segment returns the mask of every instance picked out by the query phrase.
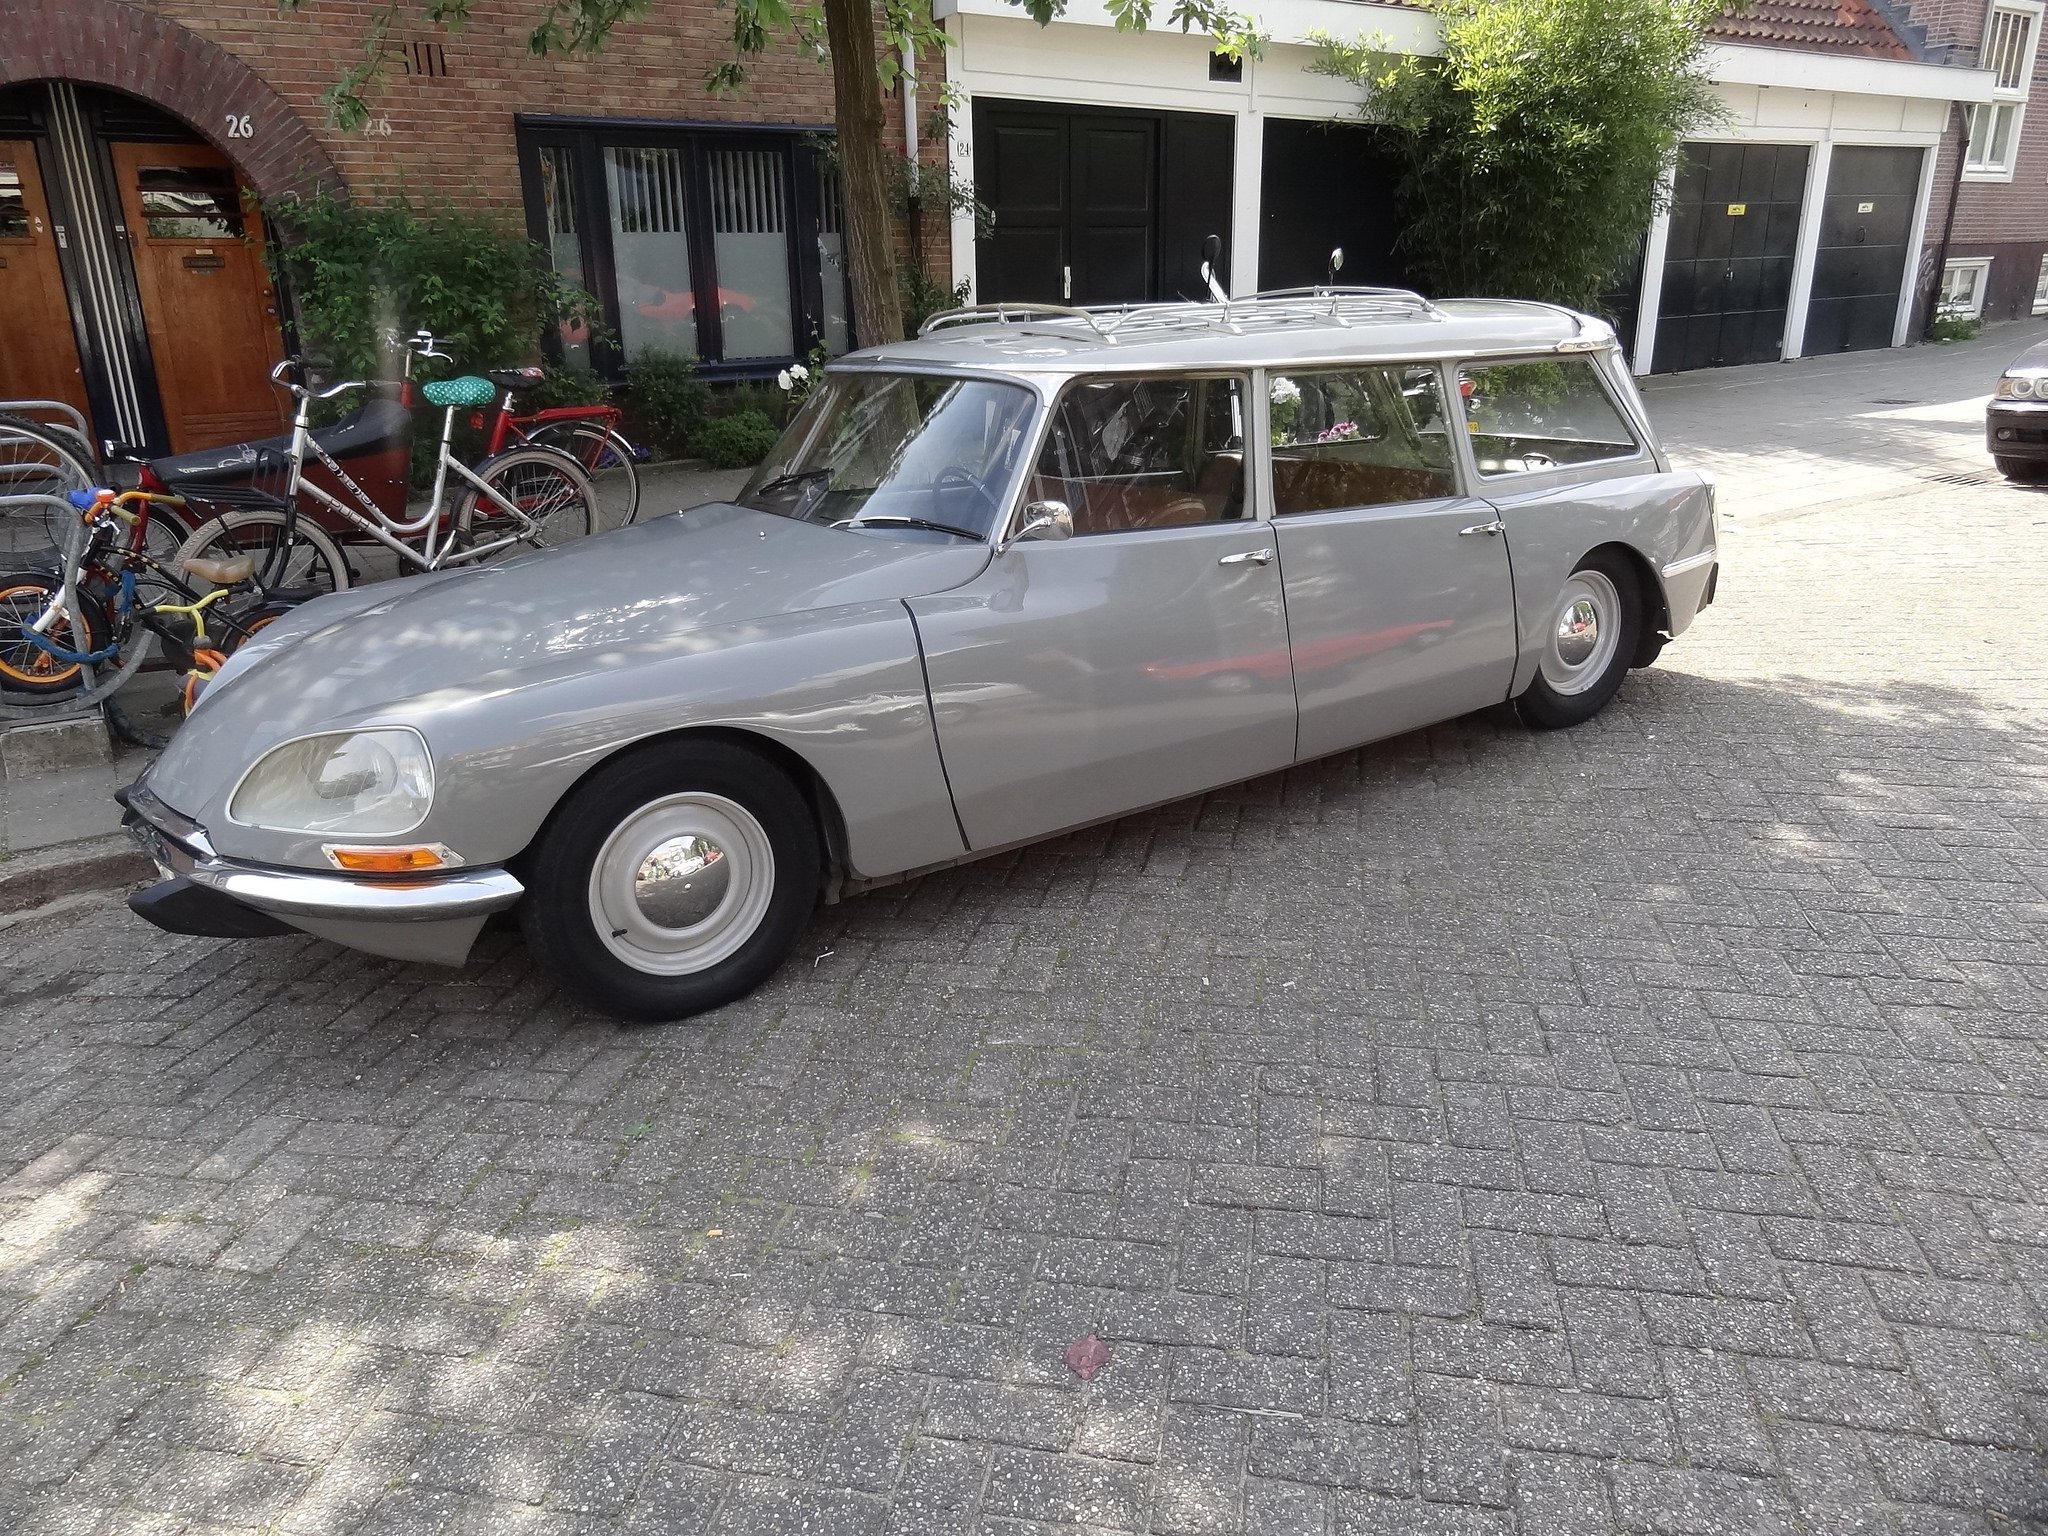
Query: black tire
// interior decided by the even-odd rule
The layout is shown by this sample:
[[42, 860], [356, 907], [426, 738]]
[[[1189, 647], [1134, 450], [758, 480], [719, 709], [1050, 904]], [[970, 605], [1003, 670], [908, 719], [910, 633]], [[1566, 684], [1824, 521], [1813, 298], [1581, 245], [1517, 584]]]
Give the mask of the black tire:
[[173, 706], [161, 706], [153, 711], [131, 709], [116, 696], [105, 699], [103, 707], [106, 722], [113, 733], [124, 742], [147, 749], [162, 749], [168, 745], [181, 717], [175, 718], [166, 711]]
[[[1521, 720], [1534, 729], [1561, 729], [1579, 724], [1599, 713], [1619, 690], [1640, 647], [1644, 616], [1640, 578], [1631, 559], [1617, 550], [1597, 550], [1580, 563], [1559, 593], [1538, 637], [1545, 646], [1533, 681], [1514, 702]], [[1581, 644], [1590, 648], [1575, 662]], [[1590, 609], [1591, 631], [1584, 626]]]
[[[803, 793], [778, 766], [753, 751], [726, 741], [661, 743], [635, 750], [594, 771], [561, 806], [530, 853], [520, 919], [529, 949], [541, 967], [578, 998], [615, 1017], [648, 1022], [675, 1020], [717, 1008], [744, 996], [774, 971], [795, 941], [818, 900], [822, 858], [818, 831]], [[689, 922], [661, 924], [633, 881], [655, 847], [673, 850], [677, 864], [652, 901], [678, 901]], [[701, 836], [720, 851], [711, 861], [689, 840]]]
[[[596, 492], [579, 462], [556, 448], [525, 446], [504, 452], [475, 467], [477, 476], [538, 526], [533, 534], [520, 537], [518, 524], [494, 501], [466, 482], [454, 513], [456, 527], [472, 546], [502, 545], [484, 559], [521, 547], [550, 548], [590, 534], [597, 526], [599, 511]], [[520, 545], [501, 542], [519, 536]]]
[[1994, 457], [1994, 463], [2000, 474], [2010, 481], [2026, 484], [2038, 483], [2048, 471], [2048, 465], [2041, 461], [2000, 455]]
[[200, 523], [186, 538], [169, 563], [199, 597], [214, 589], [211, 582], [181, 569], [186, 561], [199, 558], [223, 562], [248, 554], [255, 565], [245, 590], [249, 595], [268, 598], [272, 591], [317, 595], [348, 588], [353, 576], [344, 553], [330, 534], [306, 517], [291, 518], [285, 511], [264, 508], [232, 510]]

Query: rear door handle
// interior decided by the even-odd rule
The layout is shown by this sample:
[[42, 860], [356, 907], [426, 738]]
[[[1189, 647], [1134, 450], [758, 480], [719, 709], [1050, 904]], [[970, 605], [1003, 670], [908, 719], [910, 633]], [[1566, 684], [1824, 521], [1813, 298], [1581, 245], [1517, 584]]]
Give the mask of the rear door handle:
[[1501, 520], [1497, 519], [1490, 522], [1468, 526], [1459, 530], [1459, 536], [1482, 534], [1497, 536], [1505, 531], [1505, 523]]
[[1274, 550], [1269, 547], [1227, 555], [1218, 560], [1219, 566], [1230, 566], [1244, 564], [1256, 564], [1262, 566], [1269, 564], [1274, 556]]

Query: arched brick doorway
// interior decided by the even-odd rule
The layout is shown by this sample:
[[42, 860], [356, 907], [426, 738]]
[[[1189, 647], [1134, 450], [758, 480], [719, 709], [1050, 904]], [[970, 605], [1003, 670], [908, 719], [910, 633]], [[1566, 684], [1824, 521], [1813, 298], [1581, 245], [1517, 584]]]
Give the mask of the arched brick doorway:
[[230, 156], [255, 189], [267, 198], [321, 187], [340, 192], [343, 178], [305, 121], [274, 88], [242, 61], [188, 27], [116, 0], [0, 0], [0, 34], [7, 42], [0, 54], [0, 86], [39, 80], [63, 80], [107, 87], [142, 99], [175, 116]]
[[343, 189], [342, 178], [305, 119], [248, 65], [194, 30], [118, 0], [0, 0], [0, 303], [25, 341], [0, 357], [0, 398], [52, 398], [86, 410], [103, 449], [118, 444], [156, 455], [274, 434], [281, 426], [278, 398], [266, 375], [284, 349], [279, 303], [264, 263], [264, 215], [247, 200]]

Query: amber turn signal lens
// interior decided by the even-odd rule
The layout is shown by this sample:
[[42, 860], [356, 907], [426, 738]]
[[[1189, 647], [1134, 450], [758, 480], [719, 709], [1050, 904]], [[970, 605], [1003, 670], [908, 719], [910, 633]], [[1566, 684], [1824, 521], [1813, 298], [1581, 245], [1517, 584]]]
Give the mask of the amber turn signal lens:
[[329, 845], [323, 851], [337, 868], [352, 872], [383, 874], [415, 873], [443, 868], [456, 862], [445, 848], [435, 845], [388, 847], [341, 847]]

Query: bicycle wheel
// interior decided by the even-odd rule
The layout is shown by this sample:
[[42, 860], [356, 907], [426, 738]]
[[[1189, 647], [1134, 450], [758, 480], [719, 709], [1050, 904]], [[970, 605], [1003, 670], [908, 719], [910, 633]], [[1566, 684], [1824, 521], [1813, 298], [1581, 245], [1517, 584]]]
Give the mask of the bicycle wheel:
[[529, 446], [514, 449], [486, 461], [476, 471], [491, 490], [515, 507], [535, 527], [526, 531], [495, 501], [464, 481], [465, 493], [455, 512], [457, 529], [466, 529], [471, 543], [479, 546], [514, 536], [533, 547], [551, 547], [591, 532], [597, 521], [596, 494], [587, 475], [573, 459], [555, 449]]
[[[0, 695], [15, 703], [56, 702], [77, 693], [84, 685], [83, 664], [58, 657], [27, 640], [25, 630], [45, 613], [61, 589], [57, 578], [47, 573], [0, 574]], [[82, 592], [79, 605], [84, 615], [82, 647], [69, 618], [56, 621], [46, 633], [52, 642], [66, 649], [96, 652], [106, 644], [107, 617], [98, 603]]]
[[[93, 489], [98, 479], [89, 449], [70, 431], [25, 418], [0, 416], [0, 498], [27, 496], [64, 497], [73, 491]], [[12, 563], [22, 557], [40, 560], [63, 545], [60, 510], [41, 503], [10, 509], [0, 520], [0, 558]]]
[[341, 590], [351, 585], [347, 560], [331, 536], [307, 519], [288, 520], [287, 513], [269, 507], [232, 510], [203, 522], [184, 540], [170, 563], [199, 597], [215, 589], [215, 583], [184, 568], [193, 560], [227, 563], [247, 554], [253, 560], [253, 573], [245, 584], [249, 593], [267, 598], [274, 594], [314, 595]]
[[547, 425], [533, 433], [528, 442], [568, 453], [586, 471], [597, 497], [597, 531], [602, 532], [629, 525], [636, 519], [640, 500], [640, 486], [633, 446], [617, 432], [589, 424], [564, 422]]

